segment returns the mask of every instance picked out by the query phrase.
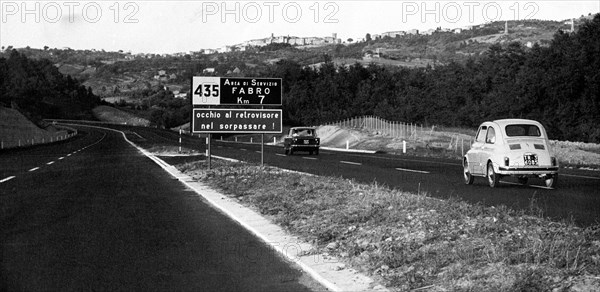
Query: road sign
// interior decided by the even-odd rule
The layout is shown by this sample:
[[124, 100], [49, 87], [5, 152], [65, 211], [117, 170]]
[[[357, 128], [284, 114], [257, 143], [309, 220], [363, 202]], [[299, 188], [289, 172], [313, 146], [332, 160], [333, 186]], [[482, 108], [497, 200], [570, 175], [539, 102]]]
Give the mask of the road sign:
[[282, 104], [282, 78], [238, 78], [220, 77], [194, 76], [192, 79], [192, 105], [253, 105], [270, 106]]
[[282, 109], [205, 109], [193, 108], [192, 133], [282, 133]]

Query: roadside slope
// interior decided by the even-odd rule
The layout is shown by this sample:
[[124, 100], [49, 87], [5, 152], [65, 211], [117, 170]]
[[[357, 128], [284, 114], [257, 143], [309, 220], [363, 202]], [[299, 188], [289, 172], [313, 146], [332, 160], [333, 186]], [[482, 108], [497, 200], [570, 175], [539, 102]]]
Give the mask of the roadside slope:
[[67, 131], [58, 129], [51, 125], [50, 125], [45, 129], [40, 128], [17, 110], [3, 107], [0, 107], [0, 142], [2, 144], [1, 149], [10, 148], [28, 145], [44, 143], [55, 141], [61, 137], [65, 137], [68, 133]]

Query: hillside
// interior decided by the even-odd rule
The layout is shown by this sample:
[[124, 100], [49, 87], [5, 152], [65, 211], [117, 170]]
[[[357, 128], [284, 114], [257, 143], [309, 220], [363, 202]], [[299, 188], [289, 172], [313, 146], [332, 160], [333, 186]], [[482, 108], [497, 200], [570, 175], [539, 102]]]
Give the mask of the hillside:
[[[83, 81], [83, 85], [91, 87], [94, 94], [104, 97], [120, 96], [162, 85], [179, 92], [189, 90], [189, 76], [198, 74], [207, 68], [215, 68], [214, 75], [221, 76], [229, 74], [237, 67], [243, 76], [258, 76], [274, 63], [281, 60], [290, 60], [300, 64], [318, 66], [323, 60], [323, 55], [328, 55], [335, 64], [348, 65], [359, 63], [365, 66], [371, 63], [386, 66], [393, 66], [413, 68], [453, 61], [465, 61], [468, 56], [477, 56], [485, 52], [493, 44], [505, 44], [515, 41], [524, 45], [531, 44], [547, 45], [558, 30], [569, 30], [571, 26], [562, 21], [522, 20], [508, 22], [509, 30], [507, 35], [503, 33], [505, 22], [496, 22], [474, 26], [469, 29], [456, 30], [442, 29], [417, 35], [382, 36], [373, 31], [374, 38], [365, 41], [335, 45], [297, 47], [285, 46], [254, 47], [243, 51], [206, 55], [195, 52], [184, 55], [133, 54], [125, 52], [108, 52], [92, 50], [52, 49], [47, 47], [42, 50], [29, 48], [19, 50], [22, 54], [35, 59], [48, 59], [53, 62], [60, 72]], [[584, 19], [578, 19], [575, 25], [580, 25]], [[162, 69], [164, 74], [160, 75]]]
[[50, 124], [45, 123], [45, 128], [41, 128], [32, 122], [18, 111], [17, 110], [0, 106], [0, 133], [0, 144], [2, 149], [11, 148], [27, 145], [45, 143], [58, 140], [57, 138], [66, 136], [69, 132], [57, 128]]
[[291, 125], [313, 125], [365, 115], [375, 115], [391, 121], [441, 126], [473, 128], [485, 119], [515, 117], [536, 119], [546, 124], [552, 138], [588, 142], [600, 141], [600, 131], [594, 126], [597, 115], [595, 99], [597, 94], [595, 75], [599, 67], [596, 43], [600, 29], [599, 16], [575, 19], [574, 32], [566, 22], [533, 20], [490, 23], [457, 30], [439, 29], [420, 33], [384, 34], [367, 35], [364, 41], [343, 44], [301, 47], [283, 43], [273, 43], [260, 47], [250, 47], [225, 53], [204, 54], [200, 52], [171, 55], [133, 55], [126, 53], [45, 49], [21, 49], [23, 55], [38, 58], [48, 55], [59, 71], [80, 83], [88, 90], [86, 96], [98, 96], [146, 119], [153, 125], [170, 128], [189, 122], [190, 77], [198, 75], [275, 77], [283, 78], [283, 95], [284, 123]]

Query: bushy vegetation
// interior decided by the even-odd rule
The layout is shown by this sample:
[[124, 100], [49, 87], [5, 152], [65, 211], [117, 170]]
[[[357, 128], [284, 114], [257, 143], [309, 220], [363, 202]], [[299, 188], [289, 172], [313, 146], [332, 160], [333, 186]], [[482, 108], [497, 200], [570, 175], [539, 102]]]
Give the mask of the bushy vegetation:
[[552, 139], [600, 142], [600, 129], [597, 125], [600, 120], [600, 20], [599, 13], [593, 20], [581, 25], [577, 32], [571, 34], [558, 31], [548, 47], [535, 46], [529, 49], [516, 42], [503, 46], [499, 44], [492, 45], [484, 56], [470, 59], [464, 63], [453, 62], [433, 67], [411, 69], [384, 67], [372, 65], [365, 68], [358, 64], [348, 67], [336, 67], [329, 59], [318, 69], [302, 66], [295, 61], [281, 60], [268, 74], [273, 77], [281, 77], [284, 81], [284, 97], [283, 106], [286, 123], [316, 125], [331, 121], [366, 115], [374, 115], [390, 120], [457, 127], [474, 127], [484, 120], [503, 118], [528, 118], [541, 121], [547, 128]]
[[69, 76], [62, 75], [54, 65], [47, 59], [34, 60], [26, 57], [13, 49], [7, 58], [0, 58], [0, 104], [8, 107], [12, 106], [19, 109], [30, 118], [35, 121], [41, 118], [71, 118], [92, 117], [91, 109], [99, 104], [99, 98], [92, 93], [91, 88], [83, 86], [79, 81]]

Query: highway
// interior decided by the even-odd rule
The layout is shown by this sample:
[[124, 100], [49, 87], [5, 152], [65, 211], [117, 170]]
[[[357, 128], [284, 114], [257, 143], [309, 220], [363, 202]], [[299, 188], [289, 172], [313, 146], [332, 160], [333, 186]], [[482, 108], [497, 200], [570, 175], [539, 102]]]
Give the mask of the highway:
[[[89, 290], [300, 291], [319, 291], [324, 289], [308, 276], [284, 260], [241, 227], [217, 211], [125, 141], [120, 133], [77, 125], [80, 135], [67, 141], [21, 149], [6, 150], [0, 153], [0, 235], [1, 257], [0, 290], [51, 290], [56, 291]], [[488, 206], [506, 205], [517, 210], [529, 210], [557, 220], [573, 220], [583, 227], [600, 222], [600, 175], [595, 171], [561, 169], [560, 186], [553, 190], [541, 188], [542, 182], [531, 180], [531, 185], [523, 186], [509, 180], [496, 189], [490, 189], [483, 178], [476, 178], [474, 186], [463, 185], [462, 168], [458, 160], [416, 157], [403, 155], [350, 153], [322, 150], [319, 155], [297, 154], [285, 157], [282, 147], [265, 145], [264, 162], [269, 165], [320, 175], [342, 177], [440, 198], [456, 198]], [[162, 145], [179, 146], [177, 132], [142, 127], [110, 126], [126, 133], [128, 139], [141, 146]], [[260, 144], [238, 143], [213, 140], [211, 154], [256, 163], [261, 162]], [[205, 139], [183, 135], [183, 146], [201, 151], [206, 150]]]
[[[125, 141], [120, 133], [79, 126], [80, 136], [60, 143], [0, 152], [0, 291], [308, 291], [322, 291], [323, 287], [299, 269], [286, 261], [239, 225], [211, 207], [196, 194], [171, 177], [151, 160]], [[129, 131], [128, 136], [145, 139]], [[156, 136], [146, 135], [148, 139], [160, 139]]]

